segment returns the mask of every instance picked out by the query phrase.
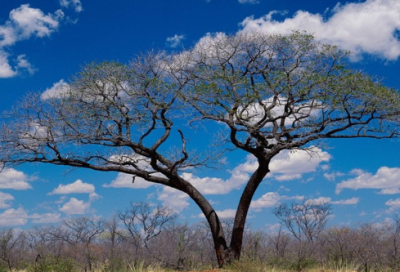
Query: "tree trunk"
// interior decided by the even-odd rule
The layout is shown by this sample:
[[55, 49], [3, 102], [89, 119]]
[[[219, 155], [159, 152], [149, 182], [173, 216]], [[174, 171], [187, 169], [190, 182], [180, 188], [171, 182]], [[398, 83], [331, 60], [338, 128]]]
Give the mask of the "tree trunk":
[[184, 192], [195, 202], [202, 211], [210, 227], [219, 268], [225, 264], [230, 263], [234, 260], [240, 260], [244, 229], [248, 211], [254, 194], [260, 184], [269, 171], [268, 165], [270, 160], [260, 158], [258, 159], [259, 167], [250, 178], [242, 194], [237, 210], [232, 233], [231, 243], [228, 248], [222, 225], [214, 209], [204, 196], [190, 183], [179, 177], [170, 177], [174, 188]]
[[240, 259], [241, 252], [245, 225], [246, 220], [251, 201], [257, 188], [269, 171], [268, 165], [270, 160], [264, 160], [258, 159], [259, 166], [250, 178], [243, 192], [240, 200], [238, 206], [233, 227], [231, 241], [227, 254], [232, 257], [236, 260]]
[[179, 190], [184, 192], [196, 203], [203, 213], [209, 225], [210, 229], [213, 239], [214, 247], [219, 267], [223, 266], [225, 262], [225, 252], [227, 248], [227, 245], [222, 225], [220, 220], [217, 214], [211, 205], [203, 195], [190, 183], [183, 179], [179, 178], [178, 186], [174, 187]]

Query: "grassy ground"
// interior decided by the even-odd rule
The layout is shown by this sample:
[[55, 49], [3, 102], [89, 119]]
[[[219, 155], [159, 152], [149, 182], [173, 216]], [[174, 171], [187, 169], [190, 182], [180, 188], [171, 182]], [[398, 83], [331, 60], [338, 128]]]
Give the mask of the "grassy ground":
[[[294, 272], [296, 271], [284, 270], [276, 268], [257, 266], [249, 266], [245, 267], [241, 266], [236, 267], [229, 268], [223, 269], [213, 269], [199, 270], [183, 271], [186, 272], [243, 272]], [[132, 268], [123, 272], [183, 272], [181, 271], [166, 270], [156, 266], [154, 267], [148, 267], [146, 268], [142, 267]], [[316, 268], [311, 269], [306, 269], [301, 272], [357, 272], [353, 269], [332, 269]], [[30, 270], [18, 270], [17, 272], [35, 272]], [[104, 272], [104, 269], [97, 269], [92, 272]], [[47, 272], [60, 272], [58, 271], [44, 271]], [[41, 270], [36, 272], [42, 272]]]

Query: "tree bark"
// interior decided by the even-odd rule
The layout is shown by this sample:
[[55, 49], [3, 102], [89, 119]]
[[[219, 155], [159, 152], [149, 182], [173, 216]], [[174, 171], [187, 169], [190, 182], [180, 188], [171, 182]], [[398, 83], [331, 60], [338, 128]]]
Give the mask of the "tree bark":
[[243, 239], [244, 229], [247, 216], [251, 201], [259, 185], [265, 177], [270, 171], [268, 167], [270, 160], [258, 159], [259, 165], [257, 169], [253, 174], [249, 180], [243, 192], [240, 200], [238, 206], [233, 227], [231, 241], [229, 248], [227, 251], [227, 255], [236, 260], [240, 259], [241, 252]]
[[179, 181], [177, 186], [175, 188], [186, 193], [197, 205], [201, 210], [205, 217], [210, 227], [210, 230], [213, 238], [214, 246], [215, 251], [219, 267], [223, 266], [225, 262], [225, 252], [227, 248], [226, 240], [221, 222], [216, 212], [211, 205], [203, 195], [190, 183], [183, 179], [178, 177]]

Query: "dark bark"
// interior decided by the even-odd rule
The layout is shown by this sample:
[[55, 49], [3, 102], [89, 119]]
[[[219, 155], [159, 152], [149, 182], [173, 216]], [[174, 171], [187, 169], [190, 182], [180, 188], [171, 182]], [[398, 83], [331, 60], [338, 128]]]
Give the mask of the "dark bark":
[[181, 191], [186, 193], [197, 205], [201, 210], [205, 217], [210, 227], [210, 230], [213, 238], [214, 246], [215, 251], [219, 267], [223, 266], [225, 262], [224, 253], [227, 249], [227, 245], [226, 240], [221, 222], [216, 212], [211, 205], [203, 195], [190, 183], [183, 179], [178, 177], [170, 180], [179, 185], [173, 187]]
[[249, 180], [243, 192], [240, 200], [238, 206], [233, 227], [231, 241], [227, 254], [231, 259], [232, 257], [236, 260], [240, 259], [241, 252], [243, 239], [244, 229], [249, 208], [250, 208], [251, 201], [259, 185], [268, 173], [269, 169], [268, 165], [270, 160], [258, 159], [259, 167], [253, 174]]

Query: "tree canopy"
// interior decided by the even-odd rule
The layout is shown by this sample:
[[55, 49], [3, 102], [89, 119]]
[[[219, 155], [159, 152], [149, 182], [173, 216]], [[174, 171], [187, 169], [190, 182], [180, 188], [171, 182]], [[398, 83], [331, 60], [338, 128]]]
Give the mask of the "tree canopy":
[[[135, 177], [174, 188], [187, 194], [201, 209], [209, 224], [213, 236], [217, 258], [220, 265], [233, 257], [239, 260], [245, 222], [253, 195], [268, 172], [271, 159], [283, 150], [307, 149], [312, 156], [313, 147], [324, 139], [365, 137], [382, 139], [399, 136], [400, 97], [398, 91], [384, 86], [380, 81], [359, 71], [352, 70], [347, 61], [348, 54], [335, 46], [317, 43], [311, 35], [294, 31], [291, 35], [239, 34], [234, 36], [216, 35], [198, 44], [194, 48], [174, 54], [152, 52], [138, 57], [128, 64], [110, 62], [89, 64], [65, 86], [56, 93], [46, 94], [30, 93], [3, 116], [4, 120], [0, 134], [0, 159], [5, 166], [29, 162], [37, 162], [130, 174]], [[217, 214], [210, 203], [182, 174], [196, 168], [210, 165], [223, 154], [232, 149], [240, 149], [253, 155], [258, 160], [258, 166], [244, 187], [238, 205], [229, 246]], [[196, 152], [188, 148], [185, 136], [194, 125], [207, 126], [211, 122], [220, 123], [223, 131], [214, 138], [217, 145], [204, 152]]]

